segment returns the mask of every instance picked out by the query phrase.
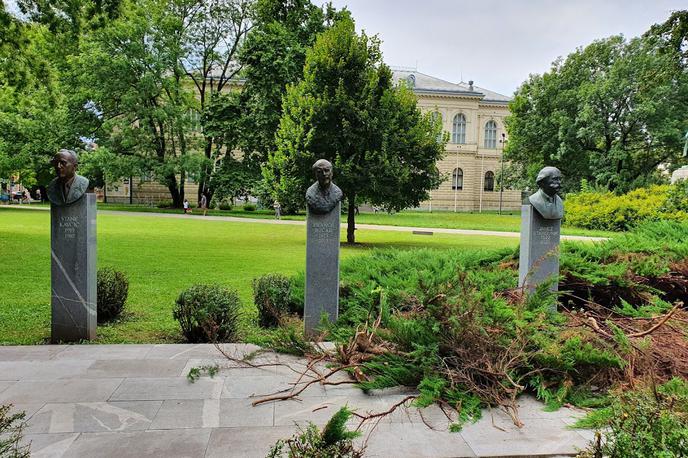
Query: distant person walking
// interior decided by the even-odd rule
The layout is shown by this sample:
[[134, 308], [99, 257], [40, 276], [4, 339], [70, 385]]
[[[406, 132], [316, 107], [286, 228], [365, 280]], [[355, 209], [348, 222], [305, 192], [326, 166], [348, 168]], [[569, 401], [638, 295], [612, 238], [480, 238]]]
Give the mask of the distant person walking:
[[183, 204], [184, 213], [186, 214], [191, 212], [190, 206], [188, 201], [185, 197]]
[[281, 204], [278, 202], [280, 201], [275, 200], [273, 204], [273, 205], [275, 212], [275, 216], [277, 220], [280, 220], [281, 218]]
[[207, 210], [207, 199], [205, 194], [202, 194], [201, 196], [200, 203], [200, 207], [203, 211], [203, 216], [206, 216]]
[[42, 198], [40, 189], [36, 189], [36, 199], [39, 203], [42, 202]]

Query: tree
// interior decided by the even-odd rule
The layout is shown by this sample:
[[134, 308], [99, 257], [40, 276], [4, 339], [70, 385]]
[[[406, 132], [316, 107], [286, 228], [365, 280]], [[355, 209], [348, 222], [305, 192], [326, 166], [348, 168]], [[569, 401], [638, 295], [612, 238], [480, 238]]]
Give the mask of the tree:
[[102, 28], [92, 32], [83, 41], [80, 54], [74, 60], [74, 77], [78, 82], [81, 105], [95, 123], [90, 134], [97, 143], [116, 155], [133, 155], [140, 159], [141, 173], [153, 171], [158, 179], [168, 187], [174, 206], [181, 207], [184, 197], [184, 182], [190, 163], [197, 167], [197, 162], [186, 157], [200, 149], [198, 136], [192, 135], [193, 125], [188, 112], [197, 106], [193, 90], [186, 81], [186, 73], [180, 63], [185, 51], [182, 38], [184, 22], [174, 9], [180, 5], [173, 0], [124, 0], [122, 14]]
[[302, 81], [288, 87], [283, 104], [283, 112], [276, 138], [276, 150], [270, 154], [263, 172], [265, 182], [274, 189], [274, 195], [286, 208], [303, 207], [305, 190], [313, 181], [311, 166], [318, 158], [325, 158], [334, 164], [336, 184], [342, 189], [348, 205], [347, 242], [355, 243], [355, 208], [358, 200], [396, 210], [417, 205], [428, 196], [428, 190], [438, 187], [441, 180], [435, 163], [444, 153], [444, 140], [437, 141], [441, 131], [439, 123], [418, 110], [414, 94], [404, 86], [393, 87], [391, 70], [383, 64], [377, 37], [356, 34], [353, 20], [344, 17], [319, 36], [312, 49], [308, 51]]
[[620, 35], [595, 42], [554, 63], [550, 72], [540, 75], [532, 75], [519, 89], [510, 105], [511, 113], [506, 122], [509, 138], [505, 154], [506, 159], [519, 166], [522, 180], [532, 183], [537, 172], [544, 164], [558, 166], [568, 180], [564, 183], [567, 189], [576, 190], [582, 178], [594, 185], [621, 192], [661, 179], [657, 166], [661, 164], [677, 164], [680, 153], [679, 142], [687, 127], [686, 71], [677, 71], [675, 54], [662, 51], [655, 38], [643, 37], [626, 42]]
[[221, 104], [224, 97], [232, 97], [232, 94], [223, 97], [222, 93], [242, 69], [242, 63], [237, 59], [247, 33], [251, 30], [254, 4], [254, 0], [213, 0], [201, 2], [188, 0], [174, 3], [175, 13], [182, 19], [183, 45], [185, 51], [181, 56], [180, 64], [192, 82], [197, 93], [199, 106], [196, 111], [201, 115], [203, 120], [201, 124], [204, 138], [203, 152], [207, 161], [199, 176], [198, 200], [203, 193], [210, 205], [214, 190], [212, 178], [218, 162], [223, 154], [223, 147], [228, 146], [231, 153], [235, 143], [225, 144], [225, 137], [217, 126], [208, 126], [206, 121], [214, 118], [217, 109], [215, 105]]

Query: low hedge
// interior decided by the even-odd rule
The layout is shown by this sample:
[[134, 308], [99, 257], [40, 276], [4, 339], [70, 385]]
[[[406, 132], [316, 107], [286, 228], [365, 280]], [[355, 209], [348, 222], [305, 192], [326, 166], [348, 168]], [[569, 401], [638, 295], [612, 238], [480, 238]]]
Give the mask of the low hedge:
[[617, 231], [624, 231], [629, 230], [642, 222], [649, 221], [671, 220], [676, 221], [688, 221], [688, 180], [683, 180], [673, 185], [657, 185], [646, 188], [639, 188], [623, 195], [617, 195], [610, 192], [602, 192], [590, 190], [585, 190], [579, 193], [569, 195], [565, 202], [565, 218], [568, 225], [589, 229]]

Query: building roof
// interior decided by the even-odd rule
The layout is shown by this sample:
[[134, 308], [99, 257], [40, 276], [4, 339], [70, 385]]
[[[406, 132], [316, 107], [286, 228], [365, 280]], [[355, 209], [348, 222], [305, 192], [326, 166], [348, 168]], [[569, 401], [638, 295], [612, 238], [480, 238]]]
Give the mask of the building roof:
[[479, 97], [482, 102], [500, 104], [506, 104], [513, 99], [510, 97], [497, 93], [475, 85], [471, 86], [466, 82], [452, 83], [414, 70], [396, 69], [392, 68], [395, 83], [406, 81], [408, 85], [413, 79], [413, 90], [417, 93], [430, 93], [465, 96], [470, 97]]

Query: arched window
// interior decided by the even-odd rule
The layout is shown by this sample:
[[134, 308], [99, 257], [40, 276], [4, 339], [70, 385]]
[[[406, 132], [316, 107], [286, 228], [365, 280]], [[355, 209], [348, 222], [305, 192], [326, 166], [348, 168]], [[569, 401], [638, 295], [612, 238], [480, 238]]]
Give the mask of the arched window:
[[462, 190], [463, 188], [463, 170], [460, 168], [456, 168], [453, 170], [452, 179], [452, 190]]
[[[433, 122], [438, 122], [438, 120], [441, 125], [443, 124], [443, 119], [441, 113], [437, 111], [435, 111], [431, 114]], [[437, 137], [437, 141], [440, 142], [442, 141], [442, 133], [443, 131], [441, 130]]]
[[495, 121], [491, 120], [486, 123], [485, 127], [484, 146], [486, 148], [492, 148], [492, 149], [496, 148], [497, 132], [497, 125]]
[[411, 74], [407, 77], [407, 79], [408, 87], [413, 88], [415, 87], [416, 81], [415, 75]]
[[457, 114], [453, 120], [452, 143], [459, 144], [465, 144], [466, 124], [466, 117], [462, 114]]
[[494, 191], [494, 186], [495, 176], [493, 172], [489, 171], [485, 173], [484, 182], [484, 191]]

